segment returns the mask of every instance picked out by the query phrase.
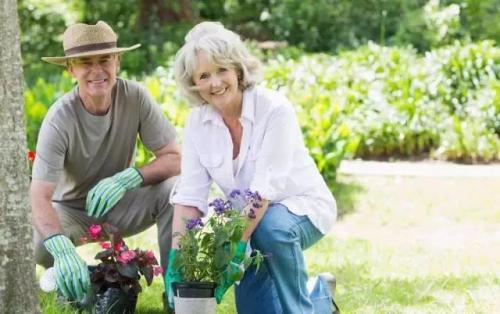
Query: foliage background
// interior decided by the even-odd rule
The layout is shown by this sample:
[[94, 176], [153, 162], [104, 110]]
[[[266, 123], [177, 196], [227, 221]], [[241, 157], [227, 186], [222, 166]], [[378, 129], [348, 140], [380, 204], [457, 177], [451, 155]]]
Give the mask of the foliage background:
[[[83, 1], [39, 0], [19, 0], [22, 31], [22, 46], [26, 81], [25, 98], [29, 149], [34, 150], [39, 126], [49, 106], [75, 83], [59, 68], [39, 61], [41, 56], [61, 55], [61, 35], [66, 26], [78, 21], [93, 23], [102, 18], [118, 32], [120, 45], [125, 46], [140, 42], [143, 47], [124, 55], [120, 76], [140, 80], [162, 107], [165, 114], [177, 127], [182, 138], [182, 127], [189, 110], [184, 100], [178, 95], [171, 70], [172, 58], [189, 27], [202, 20], [218, 20], [241, 34], [265, 65], [265, 85], [285, 93], [295, 105], [303, 131], [305, 141], [325, 178], [332, 187], [340, 161], [345, 158], [384, 159], [440, 159], [470, 163], [500, 161], [500, 51], [497, 46], [500, 31], [500, 2], [494, 0], [474, 1], [370, 0], [362, 1], [332, 0], [303, 1], [291, 0], [172, 1], [152, 0]], [[153, 156], [139, 144], [136, 162], [141, 165]]]

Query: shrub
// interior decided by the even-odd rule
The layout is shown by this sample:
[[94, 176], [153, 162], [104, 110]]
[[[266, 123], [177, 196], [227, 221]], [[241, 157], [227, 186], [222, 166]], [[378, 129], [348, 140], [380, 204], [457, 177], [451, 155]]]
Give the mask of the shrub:
[[[466, 162], [487, 162], [500, 160], [500, 50], [489, 41], [465, 44], [457, 42], [452, 45], [434, 50], [421, 57], [413, 48], [392, 48], [370, 43], [352, 51], [343, 52], [336, 56], [321, 54], [304, 54], [300, 57], [288, 58], [287, 53], [297, 51], [293, 49], [275, 50], [272, 55], [261, 54], [265, 61], [265, 85], [285, 93], [294, 105], [302, 129], [305, 142], [323, 175], [331, 186], [335, 179], [336, 171], [342, 159], [355, 157], [385, 159], [427, 157]], [[182, 135], [182, 129], [190, 109], [177, 91], [170, 61], [164, 67], [160, 67], [151, 75], [140, 79], [161, 106], [164, 113]], [[50, 83], [41, 79], [25, 92], [29, 144], [32, 151], [42, 117], [55, 98], [71, 87], [73, 82], [64, 74], [57, 83]], [[153, 157], [138, 141], [136, 164], [140, 166]]]

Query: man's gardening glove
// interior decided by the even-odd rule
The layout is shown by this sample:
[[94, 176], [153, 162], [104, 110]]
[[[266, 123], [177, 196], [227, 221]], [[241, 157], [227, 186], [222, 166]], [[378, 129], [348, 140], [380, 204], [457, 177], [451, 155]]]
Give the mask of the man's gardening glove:
[[166, 270], [164, 279], [165, 287], [165, 292], [167, 299], [168, 305], [170, 309], [174, 309], [174, 301], [173, 282], [180, 282], [184, 280], [183, 276], [182, 271], [174, 266], [174, 261], [177, 253], [177, 249], [170, 249], [169, 254], [167, 272]]
[[140, 186], [143, 182], [143, 178], [140, 173], [136, 168], [130, 167], [110, 177], [103, 179], [89, 191], [86, 201], [86, 210], [89, 216], [100, 218], [106, 214], [111, 209], [115, 206], [128, 190], [134, 189]]
[[218, 283], [215, 292], [215, 297], [218, 305], [220, 304], [225, 293], [235, 282], [241, 280], [244, 274], [244, 267], [243, 262], [244, 260], [247, 243], [246, 241], [239, 241], [236, 246], [236, 251], [234, 256], [227, 266], [223, 273], [221, 278]]
[[56, 283], [59, 291], [68, 299], [74, 301], [82, 301], [89, 290], [90, 284], [89, 272], [86, 264], [77, 253], [73, 244], [69, 238], [61, 234], [57, 234], [48, 238], [44, 241], [44, 245], [48, 251], [54, 258], [54, 268], [56, 272]]

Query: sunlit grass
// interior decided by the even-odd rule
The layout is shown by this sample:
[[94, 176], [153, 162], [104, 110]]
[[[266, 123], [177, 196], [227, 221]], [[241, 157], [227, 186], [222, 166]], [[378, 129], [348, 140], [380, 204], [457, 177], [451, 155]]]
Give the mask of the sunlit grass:
[[[310, 275], [327, 271], [333, 273], [337, 278], [336, 300], [344, 313], [500, 313], [500, 231], [500, 179], [447, 179], [372, 177], [342, 177], [342, 191], [352, 193], [338, 198], [341, 206], [349, 206], [332, 233], [305, 252]], [[163, 280], [157, 277], [151, 287], [146, 287], [143, 280], [143, 290], [138, 299], [137, 313], [162, 313], [161, 295], [163, 291]], [[130, 247], [156, 248], [156, 230], [153, 228], [140, 235], [126, 240]], [[53, 295], [42, 294], [43, 313], [71, 314], [71, 310], [58, 308]], [[232, 288], [217, 309], [218, 313], [236, 313]], [[90, 264], [97, 248], [88, 246], [78, 250]]]

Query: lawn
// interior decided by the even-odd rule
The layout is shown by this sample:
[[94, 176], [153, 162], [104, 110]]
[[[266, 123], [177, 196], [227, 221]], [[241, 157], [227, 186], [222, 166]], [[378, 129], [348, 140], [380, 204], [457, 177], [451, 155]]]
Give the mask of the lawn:
[[[500, 178], [483, 179], [469, 178], [465, 179], [350, 176], [340, 176], [336, 194], [342, 215], [332, 233], [305, 252], [310, 274], [329, 271], [337, 277], [336, 300], [344, 313], [500, 313], [500, 211]], [[145, 287], [139, 298], [137, 313], [161, 313], [162, 280], [157, 278], [151, 287]], [[130, 247], [156, 247], [156, 230], [152, 228], [144, 234], [126, 240]], [[54, 296], [41, 293], [43, 313], [73, 313], [55, 304]], [[217, 313], [235, 313], [231, 290], [222, 304], [218, 306]], [[78, 250], [90, 264], [97, 248], [86, 246]]]

